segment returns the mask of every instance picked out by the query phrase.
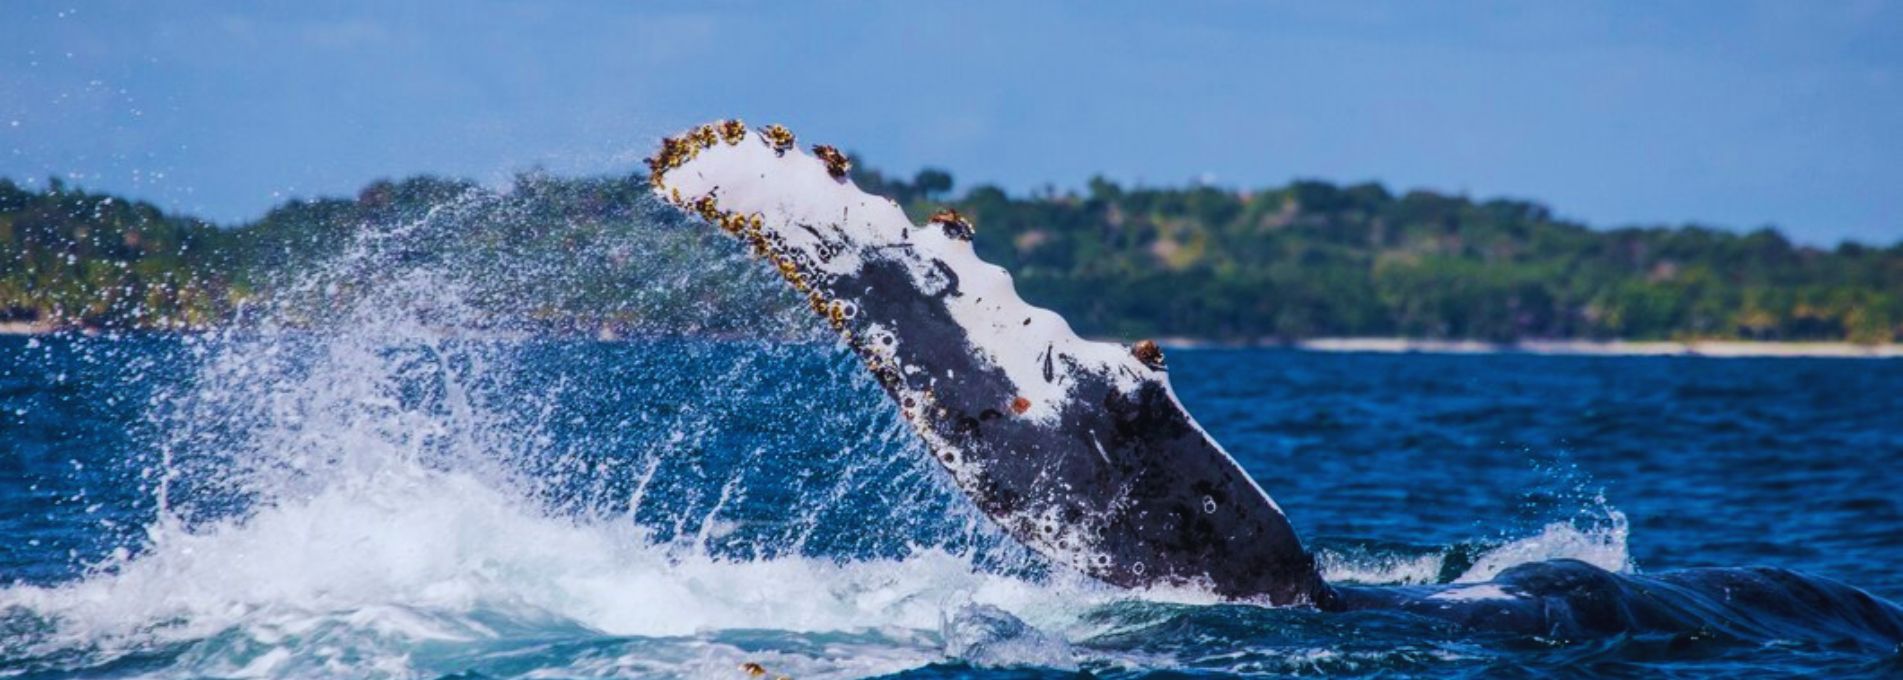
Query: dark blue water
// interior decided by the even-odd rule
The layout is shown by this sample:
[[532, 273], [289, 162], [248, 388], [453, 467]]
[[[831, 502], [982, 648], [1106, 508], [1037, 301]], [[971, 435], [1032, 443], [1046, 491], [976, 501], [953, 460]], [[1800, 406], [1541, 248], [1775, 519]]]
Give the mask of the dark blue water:
[[[474, 340], [393, 323], [362, 330], [192, 337], [0, 338], [0, 676], [746, 677], [741, 662], [797, 677], [1098, 676], [1268, 674], [1894, 675], [1903, 671], [1898, 649], [1865, 639], [1740, 639], [1718, 634], [1575, 636], [1479, 632], [1398, 613], [1329, 614], [1220, 604], [1192, 592], [1119, 593], [1050, 567], [1000, 536], [944, 482], [843, 351], [828, 345], [675, 339], [611, 343]], [[1903, 439], [1903, 361], [1322, 354], [1267, 350], [1172, 351], [1172, 379], [1185, 404], [1281, 504], [1336, 581], [1405, 585], [1484, 580], [1514, 565], [1564, 557], [1645, 575], [1692, 567], [1767, 565], [1852, 584], [1883, 598], [1903, 598], [1903, 508], [1896, 485]]]

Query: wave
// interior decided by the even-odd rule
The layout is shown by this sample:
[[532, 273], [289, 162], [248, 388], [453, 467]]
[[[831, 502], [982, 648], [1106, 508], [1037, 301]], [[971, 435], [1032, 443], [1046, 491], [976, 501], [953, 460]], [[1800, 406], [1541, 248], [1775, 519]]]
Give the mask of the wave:
[[[1225, 610], [1206, 594], [1189, 591], [1124, 592], [1060, 571], [1036, 577], [995, 573], [967, 555], [929, 546], [897, 559], [850, 560], [794, 555], [748, 560], [713, 555], [690, 542], [657, 542], [649, 530], [623, 517], [580, 519], [552, 514], [533, 500], [490, 486], [475, 474], [419, 468], [390, 470], [302, 498], [275, 501], [246, 516], [194, 526], [156, 525], [145, 550], [104, 563], [76, 582], [48, 587], [16, 586], [0, 592], [5, 628], [32, 634], [11, 636], [6, 655], [14, 668], [106, 671], [163, 657], [163, 664], [138, 670], [161, 676], [428, 676], [480, 667], [503, 670], [513, 658], [550, 673], [716, 677], [750, 661], [796, 677], [861, 677], [959, 659], [980, 665], [1072, 667], [1095, 654], [1148, 665], [1170, 662], [1073, 648], [1070, 641], [1098, 640], [1145, 626], [1157, 613], [1127, 606]], [[1573, 545], [1542, 536], [1526, 544]]]
[[147, 550], [103, 566], [75, 583], [51, 587], [12, 587], [0, 593], [10, 629], [38, 629], [29, 642], [13, 639], [12, 663], [53, 662], [79, 649], [91, 668], [152, 650], [186, 646], [173, 670], [184, 675], [349, 675], [414, 669], [409, 658], [418, 646], [510, 647], [525, 639], [700, 639], [700, 644], [665, 642], [731, 669], [749, 657], [713, 646], [725, 631], [765, 630], [791, 634], [842, 632], [908, 641], [917, 653], [894, 661], [897, 669], [936, 659], [936, 643], [916, 631], [935, 631], [947, 609], [978, 602], [1051, 617], [1116, 595], [1082, 581], [1035, 582], [982, 572], [969, 558], [929, 547], [902, 559], [846, 562], [800, 555], [745, 561], [712, 556], [690, 545], [658, 544], [633, 522], [558, 518], [464, 473], [417, 470], [270, 506], [246, 517], [193, 528], [156, 527]]
[[1370, 547], [1319, 546], [1315, 552], [1324, 579], [1332, 583], [1367, 585], [1419, 585], [1449, 583], [1477, 583], [1491, 580], [1507, 569], [1522, 564], [1563, 559], [1580, 561], [1611, 572], [1629, 572], [1634, 567], [1627, 546], [1629, 527], [1625, 514], [1602, 503], [1596, 509], [1599, 521], [1548, 522], [1531, 535], [1507, 540], [1466, 542], [1443, 547], [1426, 548], [1390, 545]]

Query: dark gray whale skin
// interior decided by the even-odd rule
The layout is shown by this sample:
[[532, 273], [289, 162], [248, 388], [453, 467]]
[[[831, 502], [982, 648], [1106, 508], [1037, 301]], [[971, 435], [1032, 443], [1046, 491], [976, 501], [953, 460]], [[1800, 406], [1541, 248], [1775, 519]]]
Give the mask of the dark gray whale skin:
[[[1565, 559], [1515, 565], [1483, 584], [1412, 586], [1333, 586], [1320, 608], [1336, 612], [1383, 610], [1448, 621], [1469, 629], [1538, 636], [1556, 640], [1576, 640], [1618, 635], [1700, 636], [1755, 643], [1779, 641], [1853, 645], [1880, 652], [1896, 653], [1903, 642], [1903, 608], [1854, 587], [1833, 580], [1767, 567], [1686, 569], [1643, 575], [1614, 573], [1580, 561]], [[1482, 586], [1507, 596], [1471, 599], [1446, 596]]]

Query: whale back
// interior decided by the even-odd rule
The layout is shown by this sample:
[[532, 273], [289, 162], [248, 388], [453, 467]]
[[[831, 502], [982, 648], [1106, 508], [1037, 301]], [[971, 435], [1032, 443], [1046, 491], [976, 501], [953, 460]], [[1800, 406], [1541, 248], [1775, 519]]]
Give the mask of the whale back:
[[856, 352], [959, 489], [1013, 537], [1060, 563], [1121, 587], [1193, 586], [1230, 598], [1281, 604], [1312, 604], [1329, 593], [1282, 511], [1190, 416], [1173, 393], [1161, 351], [1147, 341], [1133, 347], [1081, 339], [1057, 313], [1031, 306], [1019, 297], [1007, 272], [976, 257], [971, 223], [949, 210], [918, 226], [890, 199], [867, 194], [851, 184], [845, 157], [827, 146], [804, 152], [783, 127], [752, 129], [725, 120], [667, 140], [650, 164], [653, 190], [663, 199], [741, 238], [790, 283]]

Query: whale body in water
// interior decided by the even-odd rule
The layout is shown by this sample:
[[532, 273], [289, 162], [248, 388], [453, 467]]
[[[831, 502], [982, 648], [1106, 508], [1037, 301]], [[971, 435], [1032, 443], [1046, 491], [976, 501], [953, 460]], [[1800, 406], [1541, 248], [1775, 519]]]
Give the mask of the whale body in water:
[[1327, 584], [1280, 507], [1188, 413], [1172, 391], [1165, 355], [1149, 341], [1127, 345], [1084, 340], [1057, 314], [1020, 299], [1006, 270], [982, 261], [973, 250], [974, 225], [951, 209], [915, 225], [894, 201], [860, 191], [850, 180], [849, 159], [830, 146], [802, 149], [791, 132], [777, 125], [753, 129], [737, 121], [719, 121], [666, 140], [649, 164], [652, 189], [661, 199], [734, 234], [779, 272], [848, 343], [960, 490], [1012, 537], [1053, 560], [1111, 584], [1134, 588], [1163, 585], [1196, 587], [1234, 601], [1335, 610], [1394, 609], [1472, 626], [1568, 636], [1642, 631], [1712, 632], [1759, 640], [1817, 637], [1818, 631], [1879, 646], [1903, 643], [1903, 609], [1846, 584], [1778, 569], [1695, 569], [1648, 575], [1618, 574], [1570, 559], [1519, 565], [1487, 583], [1399, 587], [1360, 587]]

